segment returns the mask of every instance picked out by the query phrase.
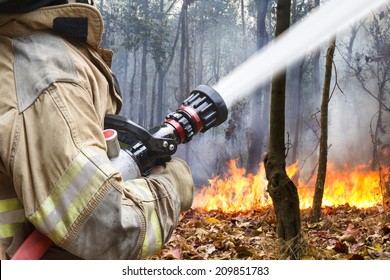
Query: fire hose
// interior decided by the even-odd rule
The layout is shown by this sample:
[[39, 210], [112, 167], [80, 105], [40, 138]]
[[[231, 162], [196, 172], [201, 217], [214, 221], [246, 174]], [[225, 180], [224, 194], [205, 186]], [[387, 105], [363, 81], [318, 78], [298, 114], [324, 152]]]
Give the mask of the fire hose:
[[[167, 115], [163, 124], [148, 131], [137, 124], [120, 115], [107, 115], [105, 118], [105, 130], [104, 134], [107, 142], [108, 153], [109, 159], [115, 159], [121, 152], [132, 158], [137, 165], [141, 174], [145, 176], [149, 174], [152, 168], [157, 165], [167, 162], [176, 151], [179, 144], [186, 143], [190, 141], [196, 134], [206, 132], [211, 128], [219, 125], [227, 119], [228, 112], [227, 107], [222, 97], [212, 88], [206, 85], [201, 85], [194, 89], [190, 94], [176, 111]], [[40, 259], [53, 243], [47, 236], [35, 229], [17, 250], [11, 259], [14, 260], [36, 260]], [[123, 143], [125, 147], [121, 149], [118, 143], [109, 141], [113, 136], [118, 138], [119, 142]], [[126, 179], [130, 179], [136, 175], [132, 174]]]

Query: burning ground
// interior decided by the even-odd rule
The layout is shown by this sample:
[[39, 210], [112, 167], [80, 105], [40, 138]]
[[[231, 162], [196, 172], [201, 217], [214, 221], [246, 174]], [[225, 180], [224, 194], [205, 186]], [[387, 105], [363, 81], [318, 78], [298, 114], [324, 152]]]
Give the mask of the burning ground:
[[[211, 179], [208, 186], [201, 189], [198, 193], [194, 203], [194, 208], [183, 214], [182, 218], [171, 239], [158, 254], [150, 259], [262, 259], [269, 260], [280, 259], [276, 229], [277, 222], [270, 199], [267, 195], [265, 174], [262, 166], [256, 175], [246, 174], [245, 170], [237, 167], [235, 161], [230, 161], [228, 174]], [[388, 202], [382, 198], [390, 181], [389, 169], [383, 169], [379, 172], [373, 172], [364, 166], [337, 168], [330, 165], [327, 178], [323, 203], [322, 218], [319, 223], [311, 223], [309, 217], [313, 191], [311, 179], [300, 177], [297, 181], [301, 207], [301, 221], [305, 259], [321, 260], [350, 259], [390, 259], [390, 215]], [[287, 172], [290, 177], [297, 178], [298, 169], [296, 164], [288, 167]]]

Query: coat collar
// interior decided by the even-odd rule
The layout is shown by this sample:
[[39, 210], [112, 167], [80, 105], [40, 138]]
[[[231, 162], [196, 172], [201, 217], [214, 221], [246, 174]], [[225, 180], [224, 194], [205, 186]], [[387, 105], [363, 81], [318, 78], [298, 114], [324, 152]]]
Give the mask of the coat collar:
[[87, 20], [87, 24], [85, 32], [86, 43], [96, 50], [97, 50], [101, 41], [103, 32], [103, 21], [100, 12], [94, 7], [90, 5], [74, 3], [76, 4], [69, 4], [45, 7], [28, 13], [20, 14], [5, 14], [0, 16], [0, 34], [11, 37], [16, 36], [20, 36], [28, 34], [32, 32], [48, 30], [54, 30], [54, 23], [60, 19], [68, 18], [71, 19], [83, 19]]

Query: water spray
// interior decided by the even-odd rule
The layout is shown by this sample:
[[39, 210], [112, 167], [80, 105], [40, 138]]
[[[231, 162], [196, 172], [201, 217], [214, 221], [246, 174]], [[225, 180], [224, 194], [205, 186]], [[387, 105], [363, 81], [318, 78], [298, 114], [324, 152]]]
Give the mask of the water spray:
[[[148, 131], [142, 127], [122, 116], [116, 115], [107, 115], [105, 119], [105, 127], [112, 130], [106, 130], [108, 143], [112, 143], [111, 139], [117, 131], [119, 141], [127, 145], [126, 149], [120, 149], [118, 144], [108, 145], [108, 152], [109, 156], [124, 174], [128, 173], [129, 167], [120, 167], [122, 163], [115, 163], [115, 158], [119, 158], [120, 152], [125, 153], [124, 156], [128, 160], [120, 162], [129, 162], [129, 156], [135, 161], [142, 175], [147, 175], [154, 166], [168, 161], [172, 155], [176, 152], [178, 144], [189, 142], [196, 134], [206, 132], [211, 128], [219, 125], [227, 119], [228, 112], [227, 107], [224, 101], [217, 91], [210, 87], [205, 85], [201, 85], [192, 91], [189, 97], [184, 100], [181, 106], [174, 112], [172, 112], [167, 115], [163, 124]], [[130, 179], [139, 175], [136, 173], [125, 176], [125, 179]]]
[[388, 0], [332, 0], [314, 11], [300, 22], [293, 25], [283, 34], [277, 38], [264, 48], [259, 51], [213, 86], [223, 97], [229, 109], [238, 100], [248, 95], [271, 79], [273, 75], [277, 74], [288, 66], [300, 60], [305, 54], [318, 48], [331, 37], [338, 32], [346, 28], [373, 10], [390, 1]]

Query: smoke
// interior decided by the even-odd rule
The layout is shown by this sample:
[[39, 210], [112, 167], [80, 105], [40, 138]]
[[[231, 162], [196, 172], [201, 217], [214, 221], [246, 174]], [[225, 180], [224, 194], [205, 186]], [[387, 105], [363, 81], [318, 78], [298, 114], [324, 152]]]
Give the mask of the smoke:
[[344, 93], [339, 92], [335, 94], [330, 102], [329, 117], [329, 136], [328, 140], [329, 150], [329, 160], [337, 164], [367, 164], [372, 158], [372, 140], [370, 134], [370, 123], [372, 118], [377, 110], [377, 105], [373, 102], [373, 98], [359, 91], [355, 90], [353, 86], [345, 87]]

